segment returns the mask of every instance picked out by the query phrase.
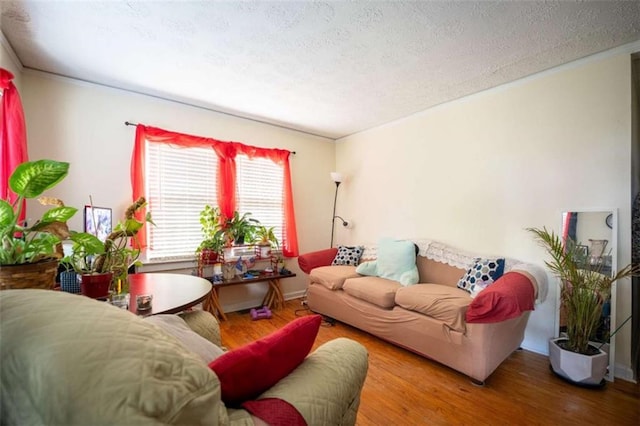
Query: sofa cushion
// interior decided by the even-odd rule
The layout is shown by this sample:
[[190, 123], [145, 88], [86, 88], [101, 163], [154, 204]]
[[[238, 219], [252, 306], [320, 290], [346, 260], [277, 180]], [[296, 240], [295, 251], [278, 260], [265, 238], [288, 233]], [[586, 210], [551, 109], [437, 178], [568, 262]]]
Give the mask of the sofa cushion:
[[379, 242], [377, 251], [378, 255], [377, 260], [377, 269], [379, 277], [397, 281], [403, 285], [409, 285], [417, 283], [419, 278], [416, 263], [416, 247], [413, 242], [406, 240], [395, 240], [387, 238], [383, 238]]
[[344, 246], [340, 245], [337, 252], [335, 257], [330, 265], [346, 265], [357, 266], [364, 250], [364, 247], [360, 246]]
[[462, 289], [470, 293], [473, 292], [476, 283], [485, 282], [489, 281], [489, 284], [497, 280], [502, 276], [504, 270], [505, 258], [499, 258], [485, 259], [477, 258], [474, 263], [461, 278], [457, 286]]
[[405, 309], [421, 313], [441, 321], [450, 328], [457, 331], [465, 332], [465, 323], [464, 319], [467, 308], [472, 301], [468, 293], [463, 290], [453, 287], [445, 285], [433, 284], [418, 284], [412, 286], [400, 288], [396, 293], [395, 302], [397, 305]]
[[488, 323], [499, 322], [520, 316], [524, 311], [534, 310], [535, 288], [529, 275], [516, 272], [508, 272], [495, 282], [477, 295], [471, 303], [466, 313], [466, 321], [469, 323]]
[[344, 292], [354, 297], [368, 302], [385, 309], [392, 309], [395, 305], [395, 294], [398, 289], [402, 287], [397, 281], [390, 280], [378, 277], [360, 277], [347, 279], [342, 287]]
[[176, 315], [167, 315], [154, 315], [144, 318], [145, 321], [158, 327], [164, 332], [173, 336], [188, 350], [199, 356], [206, 365], [224, 353], [222, 349], [208, 340], [193, 331], [182, 318]]
[[341, 289], [346, 279], [351, 278], [359, 277], [359, 275], [356, 271], [356, 267], [347, 265], [338, 265], [334, 266], [326, 266], [315, 268], [310, 272], [310, 282], [320, 284], [332, 290], [336, 290]]
[[279, 330], [251, 343], [225, 353], [208, 365], [215, 373], [220, 381], [222, 401], [230, 405], [237, 405], [243, 402], [257, 397], [290, 373], [302, 362], [309, 352], [313, 345], [322, 319], [321, 315], [309, 315], [294, 320]]

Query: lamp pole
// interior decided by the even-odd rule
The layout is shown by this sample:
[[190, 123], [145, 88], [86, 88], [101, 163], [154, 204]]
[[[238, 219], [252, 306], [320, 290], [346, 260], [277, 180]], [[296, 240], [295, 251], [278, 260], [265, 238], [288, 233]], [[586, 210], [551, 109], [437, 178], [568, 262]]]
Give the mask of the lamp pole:
[[337, 198], [338, 188], [341, 182], [339, 181], [335, 182], [336, 186], [334, 199], [333, 210], [332, 219], [331, 240], [331, 244], [330, 246], [332, 249], [333, 245], [334, 236], [335, 220], [336, 206]]

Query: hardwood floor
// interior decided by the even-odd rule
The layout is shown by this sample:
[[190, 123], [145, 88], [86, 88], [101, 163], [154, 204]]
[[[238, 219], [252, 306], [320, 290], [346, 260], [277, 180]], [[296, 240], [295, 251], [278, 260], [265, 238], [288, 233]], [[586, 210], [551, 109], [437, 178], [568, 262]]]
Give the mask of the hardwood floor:
[[[474, 386], [467, 377], [453, 370], [390, 344], [337, 321], [333, 326], [323, 323], [314, 347], [337, 337], [347, 337], [362, 343], [369, 350], [369, 370], [363, 390], [357, 421], [357, 425], [512, 425], [640, 425], [640, 386], [619, 379], [601, 389], [585, 389], [571, 385], [558, 378], [550, 371], [547, 357], [523, 350], [515, 352], [489, 377], [484, 387]], [[296, 299], [287, 301], [285, 309], [274, 311], [273, 319], [252, 321], [248, 312], [229, 313], [228, 321], [220, 323], [223, 342], [230, 349], [255, 340], [281, 327], [298, 316], [308, 314]]]

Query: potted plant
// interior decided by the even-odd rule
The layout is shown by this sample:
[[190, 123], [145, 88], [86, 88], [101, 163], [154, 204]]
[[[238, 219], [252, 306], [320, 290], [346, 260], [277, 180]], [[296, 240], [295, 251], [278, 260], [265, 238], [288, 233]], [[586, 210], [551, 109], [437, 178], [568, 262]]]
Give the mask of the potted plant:
[[131, 240], [135, 240], [139, 231], [146, 221], [153, 224], [149, 212], [143, 222], [136, 219], [133, 214], [146, 205], [145, 197], [141, 197], [125, 210], [125, 220], [117, 224], [103, 243], [94, 235], [87, 233], [72, 232], [70, 238], [73, 242], [72, 253], [64, 259], [72, 264], [74, 269], [79, 275], [82, 293], [95, 298], [107, 298], [112, 284], [116, 284], [116, 293], [127, 292], [128, 280], [128, 271], [131, 266], [139, 265], [140, 250], [131, 246]]
[[551, 260], [544, 263], [559, 278], [561, 302], [565, 312], [567, 325], [566, 336], [550, 340], [549, 347], [551, 365], [554, 372], [573, 383], [588, 386], [601, 386], [609, 364], [608, 354], [589, 342], [595, 335], [603, 310], [603, 306], [609, 299], [613, 282], [640, 273], [640, 265], [628, 265], [616, 272], [612, 271], [611, 275], [601, 273], [598, 265], [589, 265], [579, 244], [569, 239], [565, 243], [553, 232], [546, 229], [529, 228], [550, 256]]
[[258, 225], [255, 230], [255, 234], [256, 242], [260, 248], [260, 257], [265, 258], [271, 256], [271, 250], [274, 245], [279, 249], [279, 242], [274, 232], [274, 227], [267, 227], [263, 225]]
[[232, 245], [241, 245], [245, 243], [245, 241], [253, 241], [256, 227], [259, 225], [259, 221], [255, 218], [251, 218], [251, 213], [247, 212], [242, 215], [237, 211], [234, 212], [231, 218], [222, 218], [221, 223], [221, 227], [219, 234], [223, 236], [224, 245], [228, 247]]
[[214, 207], [206, 205], [200, 213], [200, 222], [203, 239], [195, 251], [199, 261], [205, 264], [210, 264], [217, 261], [218, 256], [223, 247], [224, 243], [223, 236], [221, 232], [220, 215], [219, 207]]
[[0, 200], [0, 288], [53, 288], [59, 260], [62, 256], [61, 241], [69, 236], [69, 230], [66, 222], [77, 212], [76, 208], [65, 206], [63, 202], [55, 198], [43, 197], [38, 200], [44, 205], [54, 205], [30, 226], [25, 222], [20, 220], [24, 200], [38, 197], [45, 191], [54, 187], [68, 175], [69, 163], [45, 159], [21, 163], [9, 177], [9, 187], [18, 196], [13, 205], [5, 200]]

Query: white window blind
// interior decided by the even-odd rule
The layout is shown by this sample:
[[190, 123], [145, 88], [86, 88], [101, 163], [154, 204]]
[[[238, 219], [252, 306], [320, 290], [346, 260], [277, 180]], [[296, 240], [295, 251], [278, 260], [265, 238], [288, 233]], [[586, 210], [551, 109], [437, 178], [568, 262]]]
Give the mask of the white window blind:
[[237, 155], [236, 160], [236, 200], [237, 210], [241, 213], [250, 212], [252, 218], [259, 220], [260, 224], [268, 228], [274, 226], [274, 233], [281, 244], [283, 240], [284, 216], [284, 196], [283, 192], [284, 168], [270, 160], [262, 158], [251, 159], [245, 155]]
[[206, 204], [217, 205], [217, 177], [218, 159], [212, 148], [180, 148], [164, 143], [146, 142], [146, 148], [145, 175], [148, 209], [156, 226], [147, 225], [148, 239], [147, 259], [153, 260], [191, 259], [202, 239], [201, 226], [199, 220], [199, 214]]

